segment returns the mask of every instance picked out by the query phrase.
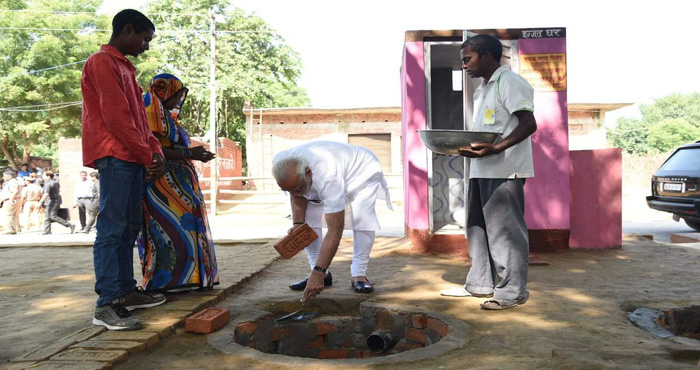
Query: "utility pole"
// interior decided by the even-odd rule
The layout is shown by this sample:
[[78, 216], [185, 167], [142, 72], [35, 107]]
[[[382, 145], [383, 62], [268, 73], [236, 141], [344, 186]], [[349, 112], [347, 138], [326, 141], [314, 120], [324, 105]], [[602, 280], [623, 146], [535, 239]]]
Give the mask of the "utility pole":
[[211, 32], [210, 39], [210, 121], [210, 130], [211, 134], [210, 143], [210, 151], [214, 153], [215, 157], [210, 162], [211, 215], [216, 216], [217, 211], [218, 173], [218, 162], [216, 157], [217, 151], [216, 107], [216, 84], [215, 43], [216, 33], [215, 14], [213, 8], [210, 13], [211, 18], [210, 23], [210, 28]]

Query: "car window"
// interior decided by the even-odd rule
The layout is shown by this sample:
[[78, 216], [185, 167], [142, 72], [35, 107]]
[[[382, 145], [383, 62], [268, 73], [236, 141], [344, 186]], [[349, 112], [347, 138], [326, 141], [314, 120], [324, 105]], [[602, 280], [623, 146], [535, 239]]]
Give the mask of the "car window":
[[663, 164], [659, 170], [668, 171], [700, 171], [700, 148], [687, 148], [685, 149], [680, 149]]

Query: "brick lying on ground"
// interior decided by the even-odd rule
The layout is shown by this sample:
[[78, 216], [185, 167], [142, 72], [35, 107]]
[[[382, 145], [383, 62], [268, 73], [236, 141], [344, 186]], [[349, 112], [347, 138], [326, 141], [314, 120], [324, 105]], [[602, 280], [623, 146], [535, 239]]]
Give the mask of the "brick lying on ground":
[[208, 334], [226, 325], [230, 320], [230, 309], [214, 308], [207, 308], [190, 317], [185, 320], [185, 331], [195, 333]]
[[111, 364], [107, 362], [74, 361], [45, 361], [29, 367], [22, 369], [41, 370], [62, 370], [60, 369], [69, 370], [99, 370], [111, 368]]
[[101, 341], [126, 341], [141, 342], [145, 343], [147, 347], [151, 347], [158, 342], [159, 338], [158, 334], [153, 332], [137, 331], [107, 331], [93, 338], [94, 340]]
[[142, 351], [146, 349], [146, 343], [142, 342], [130, 341], [113, 341], [91, 340], [81, 342], [74, 345], [68, 348], [79, 348], [93, 350], [124, 350], [130, 353], [134, 353]]
[[118, 350], [103, 350], [97, 351], [93, 350], [73, 349], [68, 351], [62, 352], [56, 355], [51, 358], [52, 361], [89, 361], [106, 362], [112, 364], [124, 359], [128, 355], [128, 351]]
[[18, 357], [12, 360], [12, 362], [39, 361], [45, 360], [76, 343], [87, 340], [107, 330], [100, 326], [91, 326], [77, 331], [61, 339], [46, 346], [33, 350]]

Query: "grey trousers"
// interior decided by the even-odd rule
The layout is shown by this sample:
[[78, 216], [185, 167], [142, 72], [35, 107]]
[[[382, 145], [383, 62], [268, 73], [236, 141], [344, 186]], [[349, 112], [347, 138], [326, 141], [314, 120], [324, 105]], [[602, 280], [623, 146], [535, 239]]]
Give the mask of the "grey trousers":
[[514, 301], [525, 297], [528, 272], [529, 238], [524, 216], [524, 189], [525, 179], [469, 179], [467, 234], [469, 246], [469, 252], [472, 265], [469, 271], [464, 288], [471, 293], [482, 294], [493, 294], [495, 299]]

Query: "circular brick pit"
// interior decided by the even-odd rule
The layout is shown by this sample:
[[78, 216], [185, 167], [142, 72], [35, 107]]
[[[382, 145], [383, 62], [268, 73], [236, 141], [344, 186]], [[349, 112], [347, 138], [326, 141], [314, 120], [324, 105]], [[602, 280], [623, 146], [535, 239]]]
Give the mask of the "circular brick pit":
[[319, 359], [358, 359], [399, 354], [404, 352], [428, 347], [439, 342], [451, 333], [452, 327], [446, 320], [428, 312], [399, 309], [395, 306], [385, 306], [366, 302], [359, 305], [359, 314], [354, 316], [340, 315], [326, 315], [306, 321], [284, 322], [275, 323], [275, 319], [284, 315], [261, 312], [256, 317], [236, 323], [233, 338], [236, 344], [265, 353]]
[[690, 306], [692, 307], [678, 308], [674, 308], [663, 312], [657, 319], [657, 323], [661, 326], [666, 328], [675, 335], [696, 339], [700, 339], [700, 306]]

